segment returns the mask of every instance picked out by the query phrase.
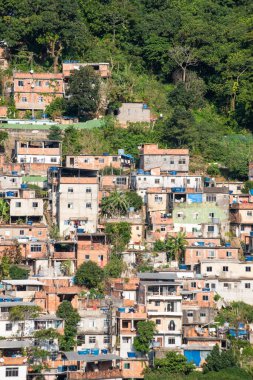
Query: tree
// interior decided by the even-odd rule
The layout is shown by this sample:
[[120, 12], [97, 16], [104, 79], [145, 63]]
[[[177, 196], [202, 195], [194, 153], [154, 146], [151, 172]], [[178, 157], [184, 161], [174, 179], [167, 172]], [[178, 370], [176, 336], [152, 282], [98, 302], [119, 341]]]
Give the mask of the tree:
[[46, 137], [50, 140], [54, 140], [61, 141], [62, 139], [62, 133], [61, 129], [58, 125], [54, 125], [50, 127], [48, 136]]
[[129, 208], [129, 198], [127, 198], [125, 193], [121, 192], [122, 191], [114, 190], [109, 196], [102, 199], [101, 206], [101, 211], [103, 215], [113, 216], [117, 216], [124, 215], [126, 214]]
[[16, 265], [11, 265], [9, 270], [9, 274], [10, 278], [15, 280], [18, 279], [27, 279], [29, 276], [29, 270], [22, 268]]
[[245, 303], [241, 301], [234, 301], [228, 306], [224, 308], [220, 309], [220, 310], [216, 318], [216, 319], [220, 324], [224, 324], [226, 322], [230, 323], [230, 325], [236, 327], [237, 329], [239, 321], [240, 322], [245, 323], [252, 323], [253, 321], [253, 306]]
[[106, 278], [107, 277], [114, 278], [120, 278], [123, 270], [124, 264], [121, 256], [113, 254], [112, 254], [109, 261], [105, 267], [104, 269]]
[[9, 278], [10, 274], [10, 260], [8, 256], [4, 255], [2, 258], [0, 266], [0, 269], [1, 279], [5, 279]]
[[155, 252], [159, 252], [166, 251], [169, 259], [173, 258], [178, 261], [180, 261], [187, 245], [188, 244], [185, 233], [183, 233], [179, 232], [176, 236], [169, 236], [165, 241], [157, 240], [154, 245], [154, 250]]
[[103, 271], [95, 262], [91, 261], [87, 261], [80, 265], [76, 272], [75, 279], [75, 283], [78, 285], [87, 287], [89, 289], [93, 288], [97, 288], [100, 285], [104, 278], [104, 274]]
[[187, 358], [185, 356], [174, 351], [167, 351], [166, 354], [165, 358], [157, 359], [155, 359], [154, 365], [154, 369], [149, 369], [145, 372], [152, 374], [153, 372], [155, 376], [155, 374], [164, 376], [164, 379], [166, 379], [166, 376], [172, 374], [177, 374], [188, 375], [195, 369], [195, 365], [193, 363], [189, 363], [187, 362]]
[[49, 329], [44, 329], [36, 331], [35, 331], [34, 335], [33, 335], [35, 339], [41, 340], [54, 339], [58, 339], [60, 335], [54, 328], [47, 328]]
[[56, 313], [57, 317], [61, 318], [65, 321], [64, 330], [64, 336], [60, 338], [60, 346], [62, 350], [68, 351], [73, 350], [73, 348], [75, 344], [75, 340], [77, 332], [77, 325], [80, 320], [80, 317], [77, 310], [73, 308], [71, 302], [67, 301], [63, 301], [59, 306]]
[[237, 359], [234, 354], [232, 350], [222, 351], [220, 349], [218, 345], [215, 345], [210, 354], [207, 356], [205, 364], [203, 366], [203, 373], [207, 373], [211, 371], [217, 371], [217, 372], [223, 369], [226, 369], [230, 367], [237, 367], [238, 364]]
[[241, 190], [242, 193], [245, 194], [249, 194], [249, 191], [253, 189], [253, 181], [247, 180], [249, 181], [244, 182], [243, 187]]
[[190, 66], [194, 66], [196, 65], [198, 61], [197, 62], [196, 54], [193, 48], [189, 46], [183, 46], [177, 45], [179, 46], [175, 46], [169, 50], [169, 55], [172, 60], [175, 61], [182, 71], [182, 81], [186, 83], [186, 79], [187, 69]]
[[8, 203], [5, 200], [1, 199], [0, 200], [0, 223], [8, 222], [10, 217], [10, 207]]
[[96, 113], [98, 109], [100, 101], [100, 78], [92, 68], [88, 66], [84, 67], [81, 67], [80, 70], [76, 70], [69, 78], [69, 87], [67, 91], [68, 98], [67, 103], [67, 109], [70, 114], [77, 116], [81, 119], [87, 120], [92, 118]]
[[155, 332], [155, 323], [152, 321], [148, 320], [146, 321], [142, 321], [138, 322], [137, 327], [137, 335], [134, 339], [134, 341], [133, 345], [136, 351], [143, 352], [141, 353], [147, 354], [150, 350], [151, 345]]
[[116, 253], [121, 253], [129, 243], [131, 238], [131, 227], [129, 223], [125, 222], [119, 222], [117, 223], [106, 223], [105, 228], [105, 233], [107, 234], [109, 241], [113, 246], [113, 251]]
[[[51, 101], [53, 102], [46, 106], [45, 112], [50, 118], [54, 119], [63, 115], [64, 111], [65, 111], [66, 105], [65, 99], [58, 97], [57, 97]], [[52, 127], [54, 127], [53, 125]], [[52, 140], [54, 140], [53, 138]], [[50, 129], [51, 131], [51, 128]]]
[[73, 126], [69, 126], [65, 131], [64, 136], [62, 149], [63, 153], [64, 156], [68, 154], [69, 155], [77, 155], [81, 153], [82, 149], [82, 137], [79, 131]]
[[72, 271], [71, 270], [71, 260], [64, 260], [66, 261], [62, 261], [60, 265], [60, 269], [64, 276], [70, 276]]
[[141, 209], [143, 205], [143, 202], [141, 196], [139, 196], [136, 192], [132, 191], [129, 191], [125, 193], [125, 195], [129, 205], [129, 207], [133, 207], [135, 211], [137, 211]]

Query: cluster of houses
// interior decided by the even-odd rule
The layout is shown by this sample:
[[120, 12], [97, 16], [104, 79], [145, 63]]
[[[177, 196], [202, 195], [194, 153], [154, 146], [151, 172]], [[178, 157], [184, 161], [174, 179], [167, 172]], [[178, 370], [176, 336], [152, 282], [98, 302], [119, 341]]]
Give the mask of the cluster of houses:
[[[217, 309], [234, 301], [243, 301], [253, 305], [253, 240], [253, 195], [240, 192], [244, 184], [237, 182], [226, 182], [196, 174], [189, 174], [189, 151], [185, 149], [161, 149], [155, 144], [144, 144], [139, 147], [139, 159], [138, 170], [132, 156], [120, 148], [117, 154], [67, 156], [62, 164], [61, 142], [55, 141], [20, 140], [15, 142], [13, 163], [7, 162], [4, 155], [0, 155], [0, 196], [9, 206], [9, 219], [4, 219], [0, 225], [0, 255], [19, 250], [22, 256], [22, 266], [29, 269], [29, 278], [20, 280], [3, 279], [0, 284], [0, 362], [0, 375], [2, 379], [35, 379], [36, 375], [31, 370], [27, 353], [36, 343], [34, 332], [51, 328], [63, 335], [65, 321], [57, 316], [56, 312], [62, 301], [69, 300], [80, 315], [78, 326], [77, 344], [73, 352], [60, 352], [58, 340], [43, 340], [43, 347], [48, 353], [43, 374], [45, 379], [118, 379], [144, 379], [143, 371], [150, 362], [150, 358], [135, 350], [133, 343], [138, 333], [138, 322], [149, 320], [155, 322], [156, 330], [150, 349], [151, 354], [160, 357], [168, 350], [174, 350], [183, 354], [199, 367], [216, 343], [224, 350], [227, 346], [227, 333], [236, 326], [218, 326], [215, 320]], [[111, 280], [104, 298], [89, 297], [89, 293], [82, 287], [75, 285], [74, 278], [76, 269], [84, 262], [93, 261], [103, 269], [109, 261], [111, 249], [105, 231], [105, 223], [127, 221], [131, 227], [131, 239], [122, 256], [128, 268], [121, 278]], [[120, 192], [135, 191], [143, 200], [142, 210], [129, 209], [127, 215], [104, 218], [100, 213], [101, 200], [116, 190]], [[157, 239], [162, 241], [182, 234], [187, 243], [180, 261], [168, 260], [167, 252], [153, 252]], [[10, 320], [10, 309], [15, 306], [32, 306], [39, 305], [41, 312], [37, 318], [28, 317], [24, 320]], [[251, 340], [251, 327], [240, 325], [240, 337]], [[148, 263], [152, 270], [140, 273], [137, 264], [141, 259]], [[58, 225], [59, 237], [53, 234], [54, 227]], [[71, 68], [66, 65], [65, 70], [69, 72]], [[66, 261], [69, 265], [66, 272]]]

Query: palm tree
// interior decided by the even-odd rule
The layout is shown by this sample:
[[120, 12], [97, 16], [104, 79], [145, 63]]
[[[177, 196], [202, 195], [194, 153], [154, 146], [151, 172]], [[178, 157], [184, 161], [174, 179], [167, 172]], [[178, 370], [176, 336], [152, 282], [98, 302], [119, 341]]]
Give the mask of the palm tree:
[[173, 257], [174, 255], [175, 260], [179, 262], [182, 258], [182, 256], [185, 250], [185, 248], [188, 243], [186, 239], [185, 238], [185, 233], [180, 232], [174, 237], [175, 236], [170, 236], [166, 241], [167, 261], [169, 257], [170, 260], [172, 255]]
[[9, 221], [10, 212], [10, 208], [8, 203], [5, 200], [1, 199], [0, 200], [0, 223], [7, 222]]
[[106, 214], [110, 216], [121, 215], [125, 215], [127, 212], [129, 207], [129, 203], [127, 198], [126, 197], [125, 193], [115, 190], [108, 197], [104, 198], [103, 199], [101, 203], [101, 210], [102, 214]]

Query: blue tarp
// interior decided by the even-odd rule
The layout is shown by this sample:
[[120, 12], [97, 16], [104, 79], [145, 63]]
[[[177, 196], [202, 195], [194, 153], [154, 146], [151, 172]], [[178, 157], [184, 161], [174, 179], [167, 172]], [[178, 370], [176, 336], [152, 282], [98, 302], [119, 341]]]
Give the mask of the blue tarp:
[[187, 199], [191, 201], [191, 203], [202, 203], [202, 193], [193, 194], [189, 193], [191, 194], [187, 194]]
[[203, 350], [184, 350], [184, 355], [187, 359], [188, 362], [192, 362], [197, 366], [199, 367], [200, 365], [206, 358], [210, 352], [211, 351]]

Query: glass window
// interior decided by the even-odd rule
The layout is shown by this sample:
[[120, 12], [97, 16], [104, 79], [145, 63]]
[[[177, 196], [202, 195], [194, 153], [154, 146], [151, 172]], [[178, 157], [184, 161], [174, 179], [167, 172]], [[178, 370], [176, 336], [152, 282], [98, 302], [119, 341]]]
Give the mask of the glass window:
[[8, 331], [12, 331], [12, 323], [7, 323], [5, 327], [5, 330]]
[[73, 188], [68, 188], [68, 193], [73, 193], [74, 192]]
[[207, 272], [212, 272], [212, 267], [210, 266], [208, 267], [207, 268]]
[[44, 101], [44, 100], [43, 96], [39, 96], [38, 99], [38, 103], [43, 103]]
[[5, 377], [19, 377], [19, 371], [18, 367], [12, 367], [10, 368], [6, 368], [5, 375]]
[[228, 266], [223, 266], [223, 272], [228, 272], [229, 268]]
[[23, 103], [27, 102], [27, 97], [23, 96], [22, 98], [21, 96], [21, 102], [25, 102]]
[[117, 177], [116, 180], [116, 184], [119, 185], [126, 185], [127, 184], [127, 180], [126, 177]]
[[168, 345], [175, 345], [175, 338], [173, 337], [169, 337], [168, 340]]
[[156, 319], [156, 324], [159, 325], [161, 324], [161, 320], [160, 319]]
[[155, 184], [159, 184], [160, 183], [160, 179], [155, 179]]
[[228, 257], [232, 257], [232, 252], [228, 252], [227, 250], [226, 255]]
[[245, 287], [246, 289], [250, 289], [251, 288], [251, 284], [249, 283], [245, 283]]
[[113, 162], [117, 162], [118, 161], [118, 157], [113, 157], [112, 160]]
[[24, 85], [24, 82], [21, 80], [18, 81], [18, 86], [21, 87], [25, 86]]
[[35, 82], [35, 86], [40, 87], [42, 86], [42, 81], [40, 80], [36, 80]]
[[251, 272], [251, 267], [250, 266], [246, 266], [245, 269], [246, 272]]
[[73, 203], [68, 203], [67, 207], [70, 209], [73, 209]]
[[122, 342], [125, 343], [129, 343], [131, 339], [130, 337], [122, 337]]
[[16, 208], [20, 208], [21, 206], [21, 202], [16, 202], [15, 205]]
[[24, 230], [20, 230], [19, 234], [22, 235], [24, 235]]
[[42, 250], [42, 246], [38, 244], [32, 244], [31, 247], [31, 252], [41, 252]]
[[99, 163], [104, 163], [104, 159], [102, 158], [100, 158], [99, 161]]
[[180, 158], [178, 162], [180, 164], [186, 164], [186, 160], [184, 158]]
[[96, 337], [94, 336], [90, 336], [89, 339], [89, 343], [96, 343]]
[[175, 327], [176, 327], [175, 323], [172, 319], [169, 324], [168, 329], [172, 331], [175, 331]]
[[247, 211], [247, 216], [252, 216], [252, 211]]
[[192, 288], [196, 288], [197, 284], [196, 286], [196, 282], [191, 282], [191, 286]]
[[155, 306], [160, 306], [160, 301], [155, 301]]
[[202, 312], [200, 312], [200, 317], [206, 317], [206, 313]]
[[124, 369], [130, 369], [130, 363], [124, 363]]
[[38, 202], [33, 202], [32, 205], [33, 208], [38, 208]]
[[208, 226], [208, 232], [214, 232], [214, 226]]
[[92, 192], [91, 188], [86, 188], [86, 193], [91, 193]]
[[209, 300], [209, 296], [205, 295], [204, 294], [202, 298], [204, 302], [205, 301], [208, 301]]
[[91, 209], [92, 208], [92, 204], [89, 202], [90, 203], [86, 203], [86, 208], [90, 208]]
[[53, 157], [50, 159], [51, 163], [57, 163], [57, 158], [55, 157]]
[[104, 344], [109, 344], [110, 342], [110, 336], [104, 336], [103, 341]]

